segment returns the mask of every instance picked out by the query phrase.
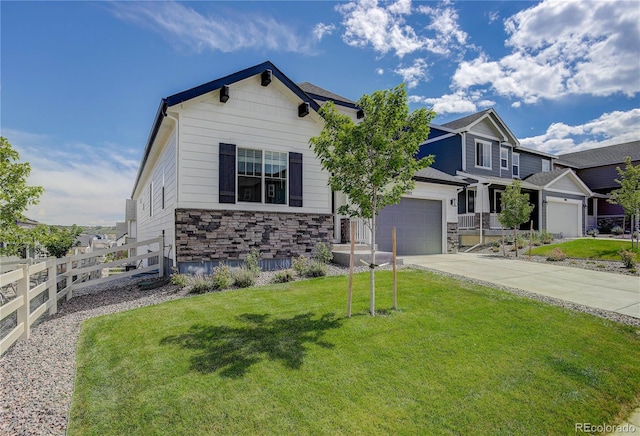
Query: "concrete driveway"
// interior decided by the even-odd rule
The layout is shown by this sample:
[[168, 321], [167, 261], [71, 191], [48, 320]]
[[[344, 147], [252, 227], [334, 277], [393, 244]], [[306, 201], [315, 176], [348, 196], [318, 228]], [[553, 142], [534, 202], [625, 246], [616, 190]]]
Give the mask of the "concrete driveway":
[[607, 310], [634, 317], [640, 318], [640, 278], [618, 274], [524, 261], [514, 260], [480, 254], [452, 254], [416, 256], [402, 256], [405, 265], [412, 264], [441, 271], [531, 292], [583, 305]]

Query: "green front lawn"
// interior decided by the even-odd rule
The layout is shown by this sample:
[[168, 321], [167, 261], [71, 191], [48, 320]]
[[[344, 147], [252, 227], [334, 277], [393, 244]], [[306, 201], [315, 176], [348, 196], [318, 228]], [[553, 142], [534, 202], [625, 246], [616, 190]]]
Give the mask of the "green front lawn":
[[354, 317], [345, 319], [347, 277], [331, 277], [267, 287], [208, 294], [85, 321], [78, 345], [76, 380], [68, 430], [70, 435], [184, 434], [575, 434], [575, 423], [614, 423], [640, 404], [640, 335], [638, 329], [422, 271], [404, 270], [398, 273], [400, 311], [391, 311], [391, 273], [377, 273], [379, 317], [368, 317], [368, 274], [355, 276]]
[[[577, 239], [565, 242], [535, 247], [531, 252], [532, 255], [545, 255], [555, 248], [560, 248], [568, 257], [577, 258], [586, 258], [591, 259], [621, 261], [619, 253], [621, 249], [631, 250], [631, 241], [616, 240], [590, 239], [586, 238], [584, 239]], [[640, 253], [640, 249], [634, 248], [635, 253]]]

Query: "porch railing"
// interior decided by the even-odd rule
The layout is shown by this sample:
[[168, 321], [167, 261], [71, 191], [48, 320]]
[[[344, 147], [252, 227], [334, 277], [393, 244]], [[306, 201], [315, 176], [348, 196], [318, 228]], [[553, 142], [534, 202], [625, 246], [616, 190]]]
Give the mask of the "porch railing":
[[351, 217], [351, 221], [356, 223], [356, 229], [355, 244], [371, 244], [371, 239], [372, 239], [370, 227], [370, 219], [352, 218]]
[[473, 213], [470, 213], [466, 214], [459, 214], [458, 217], [458, 228], [461, 229], [475, 229], [475, 214]]
[[502, 226], [498, 219], [498, 215], [500, 214], [495, 213], [491, 213], [490, 216], [490, 220], [489, 225], [490, 229], [498, 229], [502, 228]]

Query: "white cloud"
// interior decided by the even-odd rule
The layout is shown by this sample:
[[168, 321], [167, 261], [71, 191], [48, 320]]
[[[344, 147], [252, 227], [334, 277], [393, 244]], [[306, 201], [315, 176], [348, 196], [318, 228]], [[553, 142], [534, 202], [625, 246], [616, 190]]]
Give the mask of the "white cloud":
[[46, 189], [38, 204], [29, 208], [26, 214], [30, 218], [48, 224], [72, 225], [111, 225], [124, 219], [125, 199], [130, 197], [139, 162], [130, 155], [119, 153], [112, 143], [95, 146], [84, 144], [59, 144], [54, 137], [4, 129], [3, 133], [19, 153], [21, 161], [30, 163], [32, 170], [28, 184], [42, 186]]
[[407, 98], [410, 102], [424, 104], [431, 107], [438, 115], [450, 113], [472, 113], [477, 111], [482, 108], [490, 107], [495, 105], [494, 101], [480, 99], [481, 94], [478, 92], [467, 94], [459, 90], [458, 92], [435, 98], [411, 95]]
[[528, 147], [551, 153], [564, 153], [633, 141], [640, 139], [640, 109], [636, 108], [628, 111], [616, 111], [603, 114], [598, 118], [577, 126], [571, 126], [560, 122], [551, 124], [543, 135], [520, 139], [521, 144]]
[[490, 24], [496, 21], [500, 18], [500, 14], [499, 11], [490, 11], [488, 15], [488, 19]]
[[421, 81], [427, 79], [427, 69], [428, 65], [425, 59], [419, 58], [415, 59], [412, 65], [405, 67], [400, 66], [393, 72], [401, 76], [409, 89], [416, 87]]
[[500, 95], [521, 100], [525, 103], [535, 103], [541, 99], [553, 100], [570, 95], [582, 95], [607, 96], [619, 93], [631, 97], [640, 91], [640, 76], [638, 72], [640, 49], [637, 43], [640, 39], [640, 9], [634, 1], [616, 1], [585, 2], [569, 1], [544, 1], [505, 20], [505, 29], [510, 36], [505, 44], [513, 50], [510, 54], [498, 60], [492, 60], [484, 53], [475, 59], [461, 63], [454, 75], [453, 84], [454, 88], [464, 90], [479, 86], [489, 85]]
[[384, 73], [384, 69], [382, 68], [377, 68], [376, 70], [376, 74], [381, 75], [385, 74]]
[[319, 41], [326, 35], [331, 35], [332, 33], [335, 29], [335, 25], [331, 24], [327, 25], [323, 23], [317, 23], [314, 28], [313, 31], [316, 40]]
[[412, 15], [413, 9], [411, 0], [400, 0], [387, 6], [379, 4], [377, 0], [356, 0], [348, 3], [336, 6], [336, 10], [343, 15], [343, 25], [345, 29], [342, 36], [345, 43], [355, 47], [366, 47], [371, 46], [373, 50], [383, 55], [390, 52], [401, 58], [406, 55], [418, 51], [424, 50], [439, 54], [448, 54], [452, 49], [464, 44], [468, 35], [460, 29], [457, 22], [458, 16], [456, 11], [451, 7], [449, 2], [444, 2], [439, 6], [435, 7], [419, 6], [415, 11], [426, 16], [431, 20], [429, 25], [419, 28], [415, 28], [407, 24], [406, 17]]
[[[205, 50], [229, 52], [250, 48], [264, 48], [277, 51], [306, 53], [312, 51], [312, 41], [296, 33], [294, 29], [277, 21], [272, 17], [246, 13], [240, 14], [226, 9], [224, 15], [206, 16], [178, 2], [144, 2], [111, 2], [113, 14], [118, 18], [153, 29], [169, 39], [176, 45], [198, 52]], [[319, 40], [317, 32], [314, 36]]]

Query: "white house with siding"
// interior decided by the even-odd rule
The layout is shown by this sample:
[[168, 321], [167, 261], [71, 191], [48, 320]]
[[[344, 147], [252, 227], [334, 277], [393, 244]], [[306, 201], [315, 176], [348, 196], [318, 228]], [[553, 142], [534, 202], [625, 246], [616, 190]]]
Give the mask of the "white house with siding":
[[[232, 264], [242, 261], [252, 247], [260, 250], [264, 269], [286, 267], [294, 256], [310, 253], [317, 242], [341, 242], [340, 217], [334, 215], [341, 197], [332, 193], [328, 185], [328, 176], [309, 145], [309, 139], [320, 134], [324, 123], [317, 112], [325, 99], [334, 101], [338, 109], [356, 120], [363, 115], [354, 102], [308, 83], [297, 85], [270, 62], [260, 64], [162, 99], [155, 118], [127, 209], [126, 218], [129, 237], [142, 241], [164, 235], [164, 255], [172, 266], [183, 272], [208, 271], [220, 261]], [[428, 209], [438, 216], [437, 252], [447, 252], [447, 223], [457, 223], [455, 204], [457, 189], [465, 183], [434, 170], [417, 178], [419, 186], [409, 195], [418, 203], [409, 205], [410, 200], [403, 200], [411, 211], [426, 201], [436, 202]]]

